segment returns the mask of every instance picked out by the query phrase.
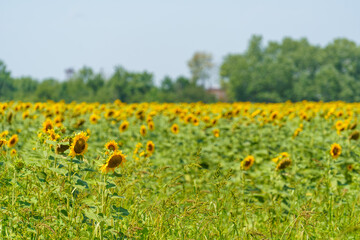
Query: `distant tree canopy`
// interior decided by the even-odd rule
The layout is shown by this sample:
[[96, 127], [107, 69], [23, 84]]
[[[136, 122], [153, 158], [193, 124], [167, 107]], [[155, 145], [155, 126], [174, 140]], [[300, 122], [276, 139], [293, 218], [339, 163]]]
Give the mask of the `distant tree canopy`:
[[267, 46], [262, 46], [262, 36], [253, 36], [249, 43], [248, 49], [242, 54], [231, 54], [225, 57], [224, 61], [221, 66], [220, 72], [221, 84], [226, 91], [230, 100], [235, 101], [277, 102], [289, 100], [294, 101], [308, 100], [317, 101], [321, 100], [326, 101], [341, 100], [348, 101], [360, 101], [360, 47], [353, 42], [346, 39], [337, 39], [323, 47], [311, 45], [305, 38], [298, 40], [294, 40], [290, 38], [284, 38], [281, 43], [275, 42], [269, 42]]
[[115, 67], [113, 74], [108, 79], [102, 73], [95, 73], [90, 67], [84, 67], [76, 72], [68, 79], [64, 81], [59, 81], [55, 79], [45, 79], [40, 82], [28, 77], [12, 78], [4, 63], [0, 60], [0, 101], [18, 100], [25, 101], [42, 101], [51, 100], [58, 101], [63, 100], [67, 102], [75, 101], [100, 102], [102, 103], [109, 102], [119, 99], [124, 102], [132, 103], [135, 102], [195, 102], [199, 101], [208, 102], [215, 102], [215, 97], [209, 93], [201, 86], [194, 84], [191, 79], [184, 77], [179, 77], [175, 80], [168, 77], [164, 79], [159, 87], [155, 86], [153, 79], [153, 75], [147, 72], [131, 72], [120, 66]]

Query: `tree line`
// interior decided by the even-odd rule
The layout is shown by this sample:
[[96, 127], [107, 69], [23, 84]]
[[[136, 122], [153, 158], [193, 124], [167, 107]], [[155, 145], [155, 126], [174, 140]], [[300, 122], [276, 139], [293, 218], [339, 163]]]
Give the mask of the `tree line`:
[[225, 57], [220, 69], [221, 84], [227, 91], [229, 99], [235, 101], [274, 102], [280, 102], [288, 100], [295, 101], [307, 100], [316, 101], [328, 101], [341, 100], [351, 102], [356, 101], [360, 101], [360, 47], [354, 42], [344, 38], [334, 40], [324, 47], [312, 45], [304, 38], [297, 40], [289, 38], [285, 38], [280, 42], [271, 41], [264, 47], [261, 36], [253, 36], [249, 42], [247, 50], [241, 54], [230, 54]]
[[[351, 102], [360, 101], [360, 47], [354, 42], [344, 38], [336, 39], [323, 47], [310, 44], [306, 38], [295, 40], [288, 37], [279, 42], [271, 41], [264, 46], [262, 36], [254, 35], [250, 40], [247, 48], [243, 53], [226, 55], [221, 64], [218, 78], [222, 87], [226, 92], [228, 101], [274, 102], [310, 100], [311, 101], [328, 101], [341, 100]], [[110, 77], [105, 77], [104, 74], [95, 72], [89, 67], [84, 67], [75, 72], [66, 81], [61, 81], [51, 78], [38, 81], [30, 77], [12, 77], [4, 62], [0, 61], [0, 101], [18, 100], [27, 101], [66, 100], [64, 101], [111, 102], [118, 98], [124, 102], [194, 102], [198, 101], [209, 102], [216, 102], [215, 96], [208, 92], [205, 87], [214, 66], [211, 54], [203, 52], [196, 52], [188, 62], [191, 77], [180, 76], [176, 78], [165, 77], [159, 85], [154, 84], [154, 76], [148, 72], [131, 72], [120, 66], [116, 67]]]

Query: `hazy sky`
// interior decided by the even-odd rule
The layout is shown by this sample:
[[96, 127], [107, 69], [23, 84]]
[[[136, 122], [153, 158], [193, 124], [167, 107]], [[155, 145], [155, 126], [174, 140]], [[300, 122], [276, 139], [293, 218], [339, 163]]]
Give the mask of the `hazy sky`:
[[252, 34], [262, 34], [265, 43], [270, 40], [278, 41], [287, 36], [298, 39], [305, 36], [313, 44], [325, 45], [335, 38], [345, 37], [360, 44], [360, 1], [340, 0], [303, 0], [299, 1], [279, 0], [254, 0], [250, 1], [212, 0], [134, 0], [130, 1], [112, 0], [64, 0], [58, 1], [40, 0], [36, 1], [30, 0], [0, 0], [0, 58], [11, 71], [13, 76], [31, 76], [41, 80], [47, 77], [65, 78], [64, 69], [72, 67], [76, 70], [85, 65], [91, 67], [96, 71], [102, 71], [108, 76], [112, 73], [114, 66], [121, 65], [129, 70], [153, 72], [158, 83], [166, 74], [172, 77], [180, 75], [188, 76], [189, 72], [186, 63], [195, 51], [205, 51], [213, 54], [215, 63], [219, 65], [226, 54], [243, 52]]

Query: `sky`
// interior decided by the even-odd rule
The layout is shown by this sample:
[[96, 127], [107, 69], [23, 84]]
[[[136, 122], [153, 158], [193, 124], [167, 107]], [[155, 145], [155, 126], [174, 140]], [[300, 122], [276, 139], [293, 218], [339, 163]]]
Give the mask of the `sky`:
[[[65, 79], [65, 69], [70, 68], [77, 70], [84, 66], [92, 67], [96, 72], [102, 71], [107, 77], [111, 75], [115, 66], [121, 65], [130, 71], [147, 71], [153, 73], [157, 84], [167, 75], [174, 78], [180, 75], [191, 76], [186, 63], [197, 50], [212, 53], [215, 65], [220, 66], [225, 55], [244, 52], [252, 35], [263, 35], [264, 45], [269, 41], [281, 41], [285, 36], [297, 39], [305, 37], [313, 44], [324, 46], [339, 37], [345, 37], [360, 44], [360, 0], [303, 0], [299, 1], [273, 0], [234, 1], [230, 0], [134, 0], [130, 1], [116, 0], [63, 0], [59, 1], [37, 0], [0, 0], [0, 58], [15, 77], [30, 76], [40, 80], [51, 77], [61, 80]], [[217, 76], [213, 76], [214, 82]]]

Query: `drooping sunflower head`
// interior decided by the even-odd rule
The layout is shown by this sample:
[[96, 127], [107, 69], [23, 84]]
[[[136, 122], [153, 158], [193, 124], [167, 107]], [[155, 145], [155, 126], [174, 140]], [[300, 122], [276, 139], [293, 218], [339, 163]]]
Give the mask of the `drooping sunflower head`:
[[358, 140], [360, 136], [360, 132], [356, 130], [352, 132], [349, 137], [349, 140]]
[[113, 151], [117, 151], [118, 149], [118, 144], [113, 140], [109, 141], [108, 144], [107, 142], [105, 146], [107, 150]]
[[286, 158], [282, 159], [278, 164], [277, 163], [276, 170], [281, 170], [285, 169], [290, 166], [292, 162], [290, 158]]
[[100, 171], [104, 173], [108, 173], [110, 171], [114, 171], [115, 169], [116, 168], [121, 165], [122, 167], [126, 160], [125, 155], [120, 151], [114, 151], [112, 155], [111, 154], [107, 160], [106, 164], [102, 165], [100, 169]]
[[45, 123], [44, 121], [43, 124], [43, 132], [45, 133], [49, 132], [47, 131], [54, 128], [53, 121], [52, 123], [51, 119], [46, 119]]
[[151, 156], [154, 152], [155, 148], [155, 144], [151, 141], [148, 141], [146, 145], [146, 149], [147, 153]]
[[252, 156], [250, 155], [245, 158], [244, 159], [241, 163], [241, 169], [246, 170], [250, 169], [250, 167], [254, 164], [255, 158]]
[[342, 150], [340, 145], [336, 143], [335, 143], [331, 145], [330, 153], [332, 157], [333, 158], [335, 159], [339, 157], [341, 153]]
[[147, 132], [145, 124], [144, 126], [143, 124], [140, 128], [140, 134], [143, 136], [145, 136]]
[[14, 146], [15, 146], [18, 141], [18, 135], [14, 134], [16, 135], [14, 135], [9, 139], [7, 143], [9, 148], [13, 147]]
[[123, 121], [120, 126], [119, 129], [120, 132], [122, 132], [126, 131], [129, 125], [129, 122], [127, 121]]
[[74, 157], [78, 155], [82, 155], [82, 157], [87, 150], [88, 146], [88, 145], [87, 141], [89, 137], [83, 132], [82, 132], [78, 134], [73, 138], [72, 143], [70, 147], [70, 151], [69, 156]]
[[172, 133], [177, 134], [179, 133], [179, 127], [176, 123], [172, 125], [171, 129]]

